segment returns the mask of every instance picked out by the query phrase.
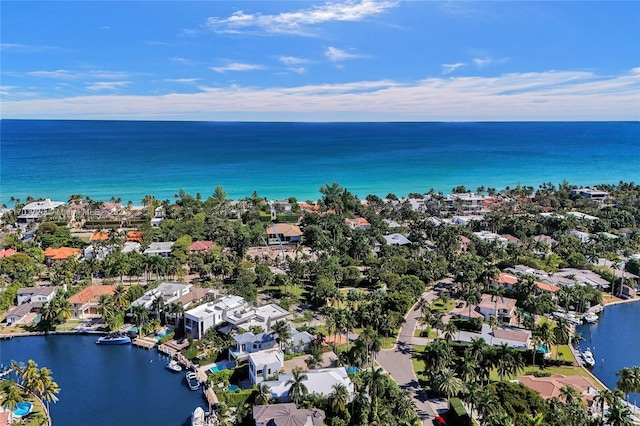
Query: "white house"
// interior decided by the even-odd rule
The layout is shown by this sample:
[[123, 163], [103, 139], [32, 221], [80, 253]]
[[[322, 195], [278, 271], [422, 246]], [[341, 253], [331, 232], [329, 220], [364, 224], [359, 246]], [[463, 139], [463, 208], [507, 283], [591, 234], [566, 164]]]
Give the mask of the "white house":
[[193, 287], [193, 284], [187, 284], [163, 282], [154, 289], [145, 292], [142, 296], [131, 303], [132, 306], [143, 305], [147, 310], [151, 309], [154, 300], [160, 297], [163, 299], [165, 305], [173, 302], [182, 296], [190, 292]]
[[165, 217], [165, 210], [163, 206], [158, 206], [154, 211], [154, 216], [151, 220], [150, 222], [152, 227], [159, 227]]
[[46, 199], [42, 201], [38, 201], [29, 203], [22, 208], [17, 218], [19, 226], [23, 227], [32, 222], [38, 222], [45, 216], [53, 212], [57, 208], [65, 204], [64, 202], [51, 201], [51, 199]]
[[148, 248], [144, 250], [143, 254], [148, 255], [156, 255], [161, 256], [165, 258], [168, 258], [175, 243], [173, 242], [155, 242], [150, 244]]
[[185, 326], [185, 332], [193, 338], [198, 339], [202, 338], [208, 329], [221, 323], [234, 314], [245, 309], [246, 304], [243, 298], [239, 296], [227, 295], [217, 301], [204, 304], [196, 307], [185, 312], [184, 316]]
[[36, 304], [29, 302], [17, 306], [11, 309], [8, 313], [6, 317], [6, 323], [8, 327], [15, 324], [27, 323], [31, 321], [35, 318], [36, 314], [33, 312], [36, 307]]
[[288, 311], [275, 304], [270, 304], [260, 307], [245, 307], [244, 309], [236, 311], [225, 318], [228, 323], [237, 328], [241, 328], [247, 330], [254, 326], [261, 327], [268, 330], [272, 328], [276, 321], [287, 318], [290, 314]]
[[273, 348], [249, 354], [249, 374], [252, 386], [261, 383], [266, 379], [280, 372], [284, 366], [284, 353], [278, 348]]
[[255, 334], [251, 332], [244, 332], [233, 337], [235, 345], [229, 348], [229, 361], [243, 361], [247, 360], [250, 354], [253, 353], [275, 348], [278, 344], [275, 333], [263, 333]]
[[38, 302], [43, 304], [49, 302], [54, 298], [57, 291], [60, 287], [41, 286], [43, 287], [34, 287], [20, 288], [17, 293], [16, 297], [18, 306], [29, 302], [34, 303], [38, 303]]
[[570, 191], [570, 196], [579, 196], [599, 203], [603, 203], [605, 201], [609, 198], [610, 194], [606, 191], [590, 188], [577, 188]]
[[[352, 401], [354, 393], [354, 386], [347, 373], [345, 367], [337, 367], [333, 368], [326, 368], [308, 371], [304, 373], [308, 378], [303, 382], [309, 393], [327, 397], [334, 391], [334, 385], [341, 384], [345, 386], [348, 392], [348, 400]], [[286, 384], [293, 376], [290, 374], [280, 374], [277, 381], [266, 381], [264, 383], [269, 389], [273, 398], [281, 402], [285, 402], [290, 401], [288, 394], [291, 384]]]

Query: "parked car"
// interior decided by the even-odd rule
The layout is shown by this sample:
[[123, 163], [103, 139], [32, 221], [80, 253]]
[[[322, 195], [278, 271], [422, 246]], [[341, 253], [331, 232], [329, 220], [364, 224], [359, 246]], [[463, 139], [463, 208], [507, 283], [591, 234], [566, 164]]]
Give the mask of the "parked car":
[[442, 416], [436, 416], [434, 419], [434, 425], [439, 426], [446, 426], [446, 422]]

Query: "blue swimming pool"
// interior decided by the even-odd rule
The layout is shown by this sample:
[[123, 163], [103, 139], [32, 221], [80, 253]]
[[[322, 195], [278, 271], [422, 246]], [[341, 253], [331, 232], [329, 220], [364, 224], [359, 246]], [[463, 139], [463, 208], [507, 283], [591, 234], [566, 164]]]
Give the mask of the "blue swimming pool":
[[28, 415], [31, 412], [32, 408], [32, 403], [30, 402], [21, 402], [17, 404], [17, 408], [13, 411], [14, 416], [20, 417]]
[[238, 391], [240, 389], [239, 386], [235, 385], [228, 385], [227, 388], [228, 391], [233, 392]]

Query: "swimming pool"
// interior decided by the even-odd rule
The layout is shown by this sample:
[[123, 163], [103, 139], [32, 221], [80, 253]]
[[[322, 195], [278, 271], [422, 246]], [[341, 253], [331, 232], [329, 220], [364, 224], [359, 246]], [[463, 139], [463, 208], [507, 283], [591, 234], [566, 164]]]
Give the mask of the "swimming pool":
[[20, 417], [28, 415], [31, 412], [32, 408], [32, 403], [27, 401], [28, 402], [21, 402], [17, 404], [17, 408], [13, 411], [13, 415], [17, 417]]
[[239, 386], [235, 385], [228, 385], [227, 388], [228, 391], [233, 392], [238, 391], [240, 389]]

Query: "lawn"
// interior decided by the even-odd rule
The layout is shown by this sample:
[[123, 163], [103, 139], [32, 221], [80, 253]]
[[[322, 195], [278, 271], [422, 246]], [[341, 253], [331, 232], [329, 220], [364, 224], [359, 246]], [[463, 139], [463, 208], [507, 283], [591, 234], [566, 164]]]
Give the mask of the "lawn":
[[414, 330], [414, 337], [423, 337], [427, 338], [432, 339], [436, 338], [438, 334], [437, 331], [434, 330], [427, 327], [427, 328], [423, 330], [418, 328]]
[[443, 299], [438, 298], [433, 301], [430, 305], [430, 307], [433, 311], [437, 311], [445, 313], [450, 311], [455, 307], [456, 303], [456, 301], [450, 299], [445, 301], [441, 300]]

